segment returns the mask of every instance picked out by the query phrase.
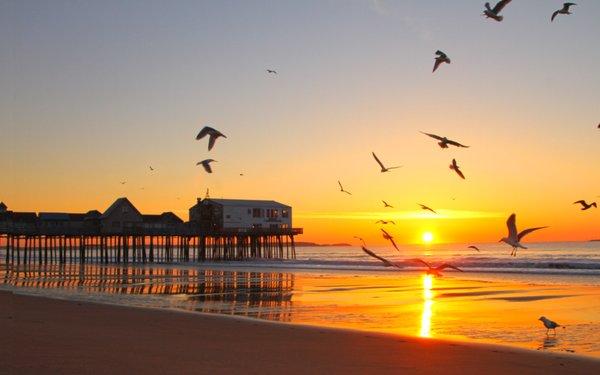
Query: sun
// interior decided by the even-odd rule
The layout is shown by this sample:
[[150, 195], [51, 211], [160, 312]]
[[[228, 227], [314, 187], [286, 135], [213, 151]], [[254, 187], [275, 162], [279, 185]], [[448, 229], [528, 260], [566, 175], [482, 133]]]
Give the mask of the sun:
[[430, 232], [424, 232], [422, 235], [422, 239], [423, 243], [427, 243], [428, 244], [432, 242], [434, 238], [433, 234]]

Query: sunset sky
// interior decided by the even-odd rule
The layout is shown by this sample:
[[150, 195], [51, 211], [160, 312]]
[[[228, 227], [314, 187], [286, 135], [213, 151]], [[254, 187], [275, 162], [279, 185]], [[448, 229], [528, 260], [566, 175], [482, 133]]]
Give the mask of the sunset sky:
[[[294, 225], [306, 231], [301, 240], [324, 242], [350, 242], [355, 234], [382, 244], [377, 218], [397, 220], [397, 226], [388, 228], [400, 243], [420, 242], [423, 231], [433, 232], [435, 242], [493, 242], [505, 235], [505, 219], [515, 211], [518, 227], [551, 226], [528, 237], [529, 241], [600, 239], [600, 210], [580, 211], [574, 200], [600, 201], [600, 94], [599, 1], [578, 1], [571, 15], [548, 20], [563, 1], [514, 1], [504, 9], [504, 22], [487, 21], [481, 14], [484, 1], [392, 1], [332, 1], [101, 1], [4, 1], [0, 3], [0, 172], [0, 199], [15, 211], [68, 211], [105, 210], [117, 197], [126, 196], [144, 213], [173, 211], [187, 221], [187, 209], [209, 188], [212, 197], [273, 199], [293, 206]], [[211, 151], [194, 137], [203, 125], [211, 125], [226, 134]], [[444, 135], [471, 146], [467, 149], [441, 149], [419, 130]], [[453, 61], [431, 74], [436, 49], [445, 51]], [[385, 163], [404, 167], [382, 175], [370, 153], [374, 150]], [[194, 163], [209, 157], [217, 160], [210, 176]], [[447, 167], [455, 157], [468, 179], [462, 181]], [[439, 217], [420, 210], [417, 203], [424, 203], [440, 211]], [[338, 192], [338, 178], [353, 195]], [[383, 210], [382, 199], [396, 208]], [[266, 74], [267, 68], [279, 71], [277, 76]]]

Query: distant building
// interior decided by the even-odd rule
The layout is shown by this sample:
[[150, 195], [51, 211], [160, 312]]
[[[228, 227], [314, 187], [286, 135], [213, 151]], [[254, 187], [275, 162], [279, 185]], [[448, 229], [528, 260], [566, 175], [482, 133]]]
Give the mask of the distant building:
[[268, 200], [221, 199], [208, 198], [203, 200], [198, 199], [196, 204], [189, 209], [190, 225], [192, 229], [197, 229], [208, 231], [230, 230], [234, 229], [245, 230], [256, 228], [275, 229], [292, 228], [292, 208], [276, 201]]
[[175, 230], [182, 227], [184, 222], [177, 216], [171, 212], [165, 212], [161, 214], [143, 214], [143, 226], [145, 233], [160, 232], [170, 231]]
[[123, 197], [118, 199], [99, 217], [102, 233], [114, 233], [116, 234], [126, 232], [131, 232], [142, 228], [143, 220], [143, 216], [127, 198]]
[[100, 211], [93, 210], [86, 213], [71, 213], [49, 212], [40, 212], [38, 215], [38, 225], [40, 229], [47, 233], [71, 233], [75, 234], [80, 233], [90, 233], [97, 232], [99, 228]]

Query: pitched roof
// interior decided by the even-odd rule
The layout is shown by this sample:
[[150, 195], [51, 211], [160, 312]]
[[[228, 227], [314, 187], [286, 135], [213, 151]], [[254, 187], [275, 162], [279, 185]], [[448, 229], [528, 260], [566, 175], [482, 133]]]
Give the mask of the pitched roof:
[[168, 222], [172, 222], [183, 223], [183, 220], [181, 219], [176, 215], [172, 212], [165, 212], [161, 214], [146, 214], [142, 215], [144, 224], [145, 223]]
[[287, 208], [291, 208], [290, 206], [271, 200], [257, 200], [235, 199], [217, 199], [209, 198], [202, 201], [203, 205], [204, 204], [212, 202], [220, 205], [227, 206], [257, 207], [258, 208], [270, 207]]
[[6, 204], [4, 202], [0, 202], [0, 209], [2, 209], [6, 210], [7, 208]]
[[100, 219], [105, 218], [111, 215], [116, 209], [118, 207], [122, 204], [127, 204], [134, 209], [134, 210], [138, 215], [142, 216], [142, 215], [129, 200], [125, 197], [121, 197], [116, 200], [113, 203], [101, 216]]

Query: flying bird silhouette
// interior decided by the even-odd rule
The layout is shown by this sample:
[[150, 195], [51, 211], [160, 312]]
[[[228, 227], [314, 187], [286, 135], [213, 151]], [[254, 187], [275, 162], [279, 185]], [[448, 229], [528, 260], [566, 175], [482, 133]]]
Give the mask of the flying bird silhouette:
[[581, 210], [587, 210], [593, 207], [597, 208], [597, 206], [596, 202], [593, 202], [589, 204], [584, 200], [579, 200], [573, 203], [574, 204], [581, 204], [582, 207]]
[[345, 190], [342, 185], [340, 181], [338, 179], [338, 184], [340, 188], [340, 192], [347, 193], [345, 194], [352, 195], [352, 193], [349, 193], [351, 192]]
[[390, 224], [390, 223], [394, 225], [397, 224], [394, 221], [390, 220], [389, 221], [383, 220], [378, 220], [378, 221], [374, 223], [378, 224], [380, 224], [378, 223], [385, 225]]
[[124, 181], [120, 182], [121, 185], [123, 185], [127, 183], [127, 181]]
[[372, 154], [372, 155], [381, 168], [381, 172], [384, 173], [384, 172], [388, 172], [392, 169], [400, 168], [402, 166], [385, 167], [384, 165], [376, 155], [373, 151]]
[[573, 6], [577, 5], [576, 3], [566, 2], [568, 3], [564, 3], [562, 8], [554, 12], [551, 17], [551, 22], [553, 22], [553, 21], [558, 14], [563, 14], [568, 15], [572, 14], [570, 11], [570, 7]]
[[384, 208], [392, 208], [394, 207], [389, 204], [384, 200], [382, 200], [383, 204], [384, 204]]
[[456, 146], [457, 147], [468, 148], [469, 146], [464, 145], [457, 142], [449, 139], [446, 137], [439, 136], [434, 134], [426, 133], [421, 131], [421, 133], [426, 135], [439, 141], [438, 144], [442, 149], [448, 148], [448, 145]]
[[410, 259], [407, 261], [421, 263], [427, 267], [426, 274], [437, 276], [442, 276], [441, 271], [447, 268], [450, 268], [461, 272], [465, 272], [459, 268], [448, 263], [445, 263], [436, 267], [434, 267], [428, 263], [418, 258], [413, 258], [415, 259]]
[[151, 166], [149, 166], [149, 169], [152, 171], [154, 171], [154, 168]]
[[382, 228], [380, 228], [383, 234], [383, 238], [389, 240], [392, 244], [394, 248], [398, 251], [400, 251], [395, 242], [392, 236], [386, 231]]
[[202, 128], [196, 137], [196, 140], [199, 140], [203, 138], [207, 135], [209, 135], [209, 140], [208, 149], [209, 151], [213, 148], [216, 141], [219, 137], [227, 138], [226, 136], [219, 131], [211, 127], [205, 126], [206, 127]]
[[267, 69], [266, 72], [272, 74], [278, 74], [277, 71], [271, 69]]
[[562, 326], [556, 322], [553, 321], [543, 316], [541, 316], [538, 320], [543, 322], [544, 325], [547, 330], [546, 334], [548, 335], [550, 329], [551, 329], [555, 332], [553, 333], [556, 334], [555, 328], [559, 327], [563, 327], [564, 329], [564, 326]]
[[471, 245], [467, 247], [475, 250], [478, 252], [480, 252], [480, 250], [477, 246]]
[[368, 249], [364, 246], [362, 246], [362, 250], [367, 254], [372, 257], [381, 261], [385, 266], [386, 267], [394, 267], [400, 269], [402, 269], [402, 267], [382, 257], [377, 255], [372, 251]]
[[443, 52], [439, 50], [438, 50], [434, 53], [438, 56], [436, 57], [435, 58], [434, 66], [432, 72], [432, 73], [436, 71], [441, 64], [444, 63], [450, 64], [451, 62], [450, 58]]
[[455, 171], [457, 175], [463, 179], [465, 179], [465, 177], [461, 170], [460, 169], [455, 159], [452, 159], [452, 163], [449, 167], [450, 169]]
[[198, 161], [196, 165], [202, 165], [204, 169], [207, 173], [212, 173], [212, 169], [210, 163], [215, 162], [217, 161], [213, 159], [206, 159], [204, 160], [199, 162]]
[[516, 214], [512, 213], [509, 217], [506, 223], [508, 230], [508, 237], [504, 237], [498, 242], [504, 242], [512, 247], [511, 256], [516, 256], [517, 250], [518, 248], [527, 249], [527, 247], [523, 246], [520, 242], [523, 237], [532, 232], [541, 229], [547, 228], [547, 226], [530, 228], [524, 230], [520, 232], [517, 232], [516, 221]]
[[501, 0], [493, 7], [495, 8], [491, 8], [489, 2], [485, 2], [485, 9], [483, 13], [487, 18], [491, 18], [499, 22], [503, 21], [503, 16], [499, 15], [499, 14], [503, 9], [503, 8], [511, 2], [511, 0]]
[[431, 208], [427, 206], [422, 204], [418, 204], [421, 208], [422, 210], [426, 210], [430, 211], [435, 214], [437, 214], [437, 212]]

